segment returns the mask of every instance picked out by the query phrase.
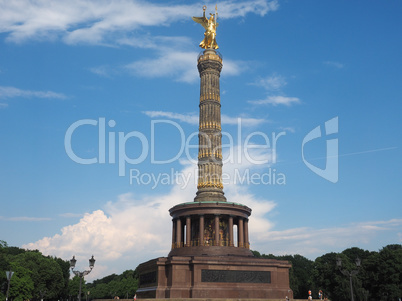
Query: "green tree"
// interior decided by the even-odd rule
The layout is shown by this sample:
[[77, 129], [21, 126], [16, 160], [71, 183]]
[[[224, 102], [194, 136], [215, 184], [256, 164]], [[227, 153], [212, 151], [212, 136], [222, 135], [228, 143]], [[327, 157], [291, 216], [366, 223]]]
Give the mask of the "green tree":
[[364, 280], [365, 288], [369, 293], [370, 300], [382, 301], [383, 300], [398, 300], [402, 295], [402, 245], [395, 244], [386, 246], [377, 253], [371, 254], [366, 265], [367, 273]]
[[318, 290], [322, 290], [325, 297], [326, 296], [332, 300], [350, 300], [350, 293], [348, 293], [347, 286], [349, 282], [338, 270], [336, 264], [336, 259], [339, 254], [333, 253], [328, 253], [316, 258], [314, 263], [313, 276], [313, 280]]
[[70, 265], [69, 261], [64, 260], [60, 258], [54, 258], [55, 262], [60, 266], [62, 272], [64, 284], [64, 287], [61, 289], [59, 297], [61, 299], [66, 299], [68, 296], [68, 287], [70, 279]]
[[30, 276], [32, 272], [25, 268], [15, 264], [12, 264], [12, 269], [14, 272], [10, 282], [9, 299], [16, 301], [22, 301], [31, 299], [33, 296], [34, 288], [34, 284]]
[[98, 299], [102, 299], [109, 298], [109, 291], [108, 284], [106, 283], [100, 283], [96, 285], [89, 287], [89, 285], [88, 284], [87, 290], [91, 292], [90, 293], [91, 298]]
[[[339, 270], [336, 264], [336, 259], [339, 255], [342, 261], [342, 269], [347, 271], [358, 270], [357, 274], [352, 276], [352, 282], [354, 298], [356, 300], [389, 300], [397, 300], [401, 295], [401, 286], [402, 254], [400, 245], [392, 245], [384, 248], [379, 252], [371, 252], [363, 250], [359, 248], [351, 248], [344, 250], [341, 254], [332, 253], [328, 253], [315, 259], [314, 274], [314, 281], [318, 287], [328, 294], [328, 297], [333, 300], [351, 300], [350, 277], [343, 275]], [[361, 265], [358, 269], [355, 262], [357, 256], [361, 261]]]
[[292, 263], [292, 267], [289, 274], [290, 282], [290, 286], [292, 290], [295, 299], [308, 299], [308, 290], [316, 291], [316, 287], [313, 281], [313, 272], [314, 262], [300, 255], [297, 254], [292, 256], [290, 255], [284, 256], [280, 256], [279, 259], [283, 260], [287, 260]]
[[[80, 282], [80, 277], [75, 275], [69, 282], [68, 289], [68, 294], [74, 299], [78, 299]], [[84, 293], [89, 290], [88, 289], [85, 282], [85, 278], [83, 276], [81, 284], [81, 297], [83, 301], [84, 299]], [[93, 297], [95, 296], [90, 296]]]
[[30, 271], [30, 277], [34, 284], [33, 298], [41, 299], [41, 295], [46, 292], [45, 299], [57, 299], [65, 286], [65, 283], [62, 270], [59, 264], [52, 258], [43, 256], [39, 251], [27, 251], [16, 256], [13, 260], [14, 265], [23, 267]]
[[[5, 300], [8, 283], [5, 272], [10, 270], [10, 269], [14, 272], [16, 267], [12, 265], [12, 261], [15, 255], [25, 252], [24, 250], [14, 247], [9, 247], [6, 241], [0, 240], [0, 285], [1, 291], [0, 296]], [[23, 282], [27, 279], [23, 277], [25, 272], [29, 272], [30, 271], [19, 270], [18, 275], [15, 272], [10, 283], [14, 282], [14, 285], [12, 286], [13, 294], [15, 293], [14, 287], [18, 287], [22, 281]], [[14, 295], [12, 296], [16, 297], [19, 295]]]
[[127, 297], [132, 298], [134, 295], [138, 287], [138, 275], [136, 271], [131, 270], [127, 270], [120, 275], [113, 274], [105, 277], [101, 279], [93, 281], [93, 283], [87, 285], [91, 298], [96, 298], [100, 299], [105, 298], [112, 298], [116, 296], [123, 298]]

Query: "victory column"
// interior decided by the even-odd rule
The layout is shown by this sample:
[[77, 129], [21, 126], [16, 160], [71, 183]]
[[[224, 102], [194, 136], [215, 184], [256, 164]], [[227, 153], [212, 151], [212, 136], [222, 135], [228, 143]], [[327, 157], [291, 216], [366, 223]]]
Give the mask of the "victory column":
[[288, 262], [270, 259], [254, 258], [250, 249], [248, 224], [252, 209], [239, 203], [228, 202], [224, 196], [222, 179], [221, 120], [220, 85], [220, 73], [222, 69], [222, 57], [217, 51], [216, 33], [218, 13], [215, 6], [215, 14], [210, 14], [209, 20], [205, 15], [206, 6], [203, 6], [203, 17], [192, 17], [194, 21], [202, 25], [205, 29], [204, 38], [199, 45], [204, 49], [197, 59], [197, 65], [200, 76], [199, 123], [198, 182], [195, 200], [179, 204], [169, 210], [172, 220], [171, 250], [167, 257], [160, 257], [138, 265], [139, 280], [138, 298], [217, 298], [268, 299], [292, 297], [289, 285], [289, 270], [291, 266]]

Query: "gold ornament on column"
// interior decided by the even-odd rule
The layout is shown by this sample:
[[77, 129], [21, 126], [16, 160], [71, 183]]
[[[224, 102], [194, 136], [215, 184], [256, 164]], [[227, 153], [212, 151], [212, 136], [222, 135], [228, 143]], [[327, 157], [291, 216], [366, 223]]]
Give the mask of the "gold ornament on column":
[[206, 6], [204, 4], [203, 9], [203, 16], [201, 17], [192, 17], [193, 20], [198, 23], [202, 25], [205, 29], [204, 38], [199, 45], [201, 48], [206, 49], [218, 49], [219, 47], [216, 41], [216, 30], [219, 24], [217, 22], [218, 15], [217, 10], [217, 6], [215, 6], [215, 14], [210, 13], [210, 17], [208, 20], [205, 15]]

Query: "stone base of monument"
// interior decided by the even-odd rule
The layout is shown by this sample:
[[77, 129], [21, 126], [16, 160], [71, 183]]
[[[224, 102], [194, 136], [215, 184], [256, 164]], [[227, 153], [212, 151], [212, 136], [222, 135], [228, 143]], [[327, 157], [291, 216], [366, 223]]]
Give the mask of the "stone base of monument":
[[206, 256], [174, 256], [157, 258], [139, 265], [138, 270], [140, 279], [139, 288], [136, 293], [138, 299], [155, 298], [159, 299], [170, 298], [193, 298], [256, 299], [280, 299], [285, 300], [286, 296], [293, 298], [289, 285], [289, 269], [291, 265], [286, 261], [257, 258], [246, 256]]

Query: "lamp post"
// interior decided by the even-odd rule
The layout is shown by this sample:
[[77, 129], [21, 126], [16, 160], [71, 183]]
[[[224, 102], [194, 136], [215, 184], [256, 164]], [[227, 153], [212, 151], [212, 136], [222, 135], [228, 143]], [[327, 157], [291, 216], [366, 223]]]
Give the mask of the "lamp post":
[[41, 301], [43, 301], [43, 299], [46, 293], [46, 290], [42, 291], [41, 289], [40, 291]]
[[10, 286], [11, 277], [13, 276], [14, 272], [12, 272], [11, 268], [10, 271], [6, 271], [6, 275], [8, 283], [6, 295], [6, 301], [8, 301], [8, 298]]
[[350, 271], [346, 270], [347, 269], [342, 269], [342, 261], [340, 257], [338, 255], [337, 257], [337, 266], [340, 271], [343, 275], [348, 276], [350, 280], [351, 299], [351, 301], [354, 301], [353, 290], [352, 281], [352, 277], [358, 274], [361, 263], [361, 261], [359, 257], [356, 258], [355, 263], [358, 269]]
[[92, 256], [89, 260], [89, 264], [90, 270], [85, 270], [81, 272], [79, 271], [74, 271], [75, 265], [77, 260], [76, 260], [74, 255], [70, 262], [70, 267], [75, 276], [79, 276], [80, 278], [79, 290], [78, 301], [81, 301], [81, 297], [82, 281], [83, 277], [89, 274], [92, 270], [94, 266], [95, 262], [94, 256], [92, 254]]
[[363, 294], [365, 298], [365, 301], [369, 300], [368, 299], [369, 291], [368, 290], [364, 290], [363, 288]]

